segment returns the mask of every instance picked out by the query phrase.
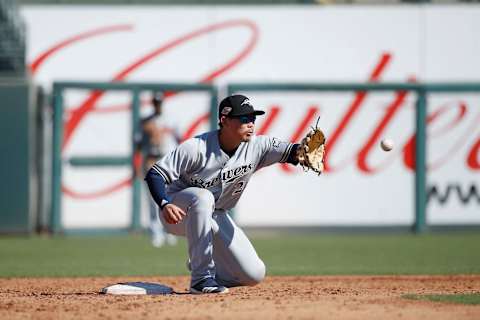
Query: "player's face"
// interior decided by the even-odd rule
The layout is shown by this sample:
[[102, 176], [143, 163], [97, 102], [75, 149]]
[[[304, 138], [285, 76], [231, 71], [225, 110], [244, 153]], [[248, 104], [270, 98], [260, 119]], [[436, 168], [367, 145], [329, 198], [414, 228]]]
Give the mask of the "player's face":
[[245, 115], [243, 116], [233, 117], [229, 119], [228, 128], [234, 136], [238, 137], [239, 140], [243, 142], [247, 142], [251, 139], [254, 134], [254, 130], [256, 117], [255, 115]]

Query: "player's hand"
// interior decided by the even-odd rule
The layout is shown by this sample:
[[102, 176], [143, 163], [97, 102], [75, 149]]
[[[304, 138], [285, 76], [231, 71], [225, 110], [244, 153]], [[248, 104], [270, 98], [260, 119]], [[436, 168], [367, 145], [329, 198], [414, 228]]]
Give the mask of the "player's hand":
[[166, 222], [170, 224], [177, 224], [182, 221], [186, 214], [182, 209], [174, 204], [170, 203], [166, 205], [165, 205], [162, 211], [162, 213]]

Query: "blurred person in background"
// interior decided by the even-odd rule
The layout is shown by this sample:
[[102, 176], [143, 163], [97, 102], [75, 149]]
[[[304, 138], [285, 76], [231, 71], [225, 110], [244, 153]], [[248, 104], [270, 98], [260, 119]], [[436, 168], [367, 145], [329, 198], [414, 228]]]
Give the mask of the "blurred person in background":
[[[164, 96], [163, 92], [153, 92], [151, 101], [154, 112], [141, 119], [140, 128], [141, 126], [141, 134], [137, 140], [137, 151], [141, 153], [142, 159], [141, 173], [139, 172], [136, 174], [143, 177], [154, 164], [169, 151], [167, 141], [172, 135], [172, 130], [167, 126], [165, 117], [162, 114], [162, 107]], [[151, 236], [151, 242], [154, 247], [161, 247], [165, 244], [174, 245], [178, 242], [174, 235], [166, 233], [158, 217], [159, 207], [151, 197], [147, 195], [148, 199], [149, 213], [149, 229]]]

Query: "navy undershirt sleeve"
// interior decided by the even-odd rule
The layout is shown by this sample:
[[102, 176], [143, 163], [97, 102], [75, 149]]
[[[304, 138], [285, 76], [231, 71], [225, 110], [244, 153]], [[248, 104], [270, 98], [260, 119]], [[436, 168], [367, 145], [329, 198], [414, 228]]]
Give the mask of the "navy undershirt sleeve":
[[167, 196], [166, 191], [165, 185], [166, 183], [162, 176], [160, 176], [154, 169], [150, 169], [146, 175], [145, 180], [149, 188], [151, 194], [154, 200], [161, 209], [172, 200]]
[[296, 154], [297, 154], [297, 150], [299, 146], [299, 144], [294, 144], [291, 149], [288, 157], [286, 161], [286, 162], [291, 164], [296, 165], [299, 163]]

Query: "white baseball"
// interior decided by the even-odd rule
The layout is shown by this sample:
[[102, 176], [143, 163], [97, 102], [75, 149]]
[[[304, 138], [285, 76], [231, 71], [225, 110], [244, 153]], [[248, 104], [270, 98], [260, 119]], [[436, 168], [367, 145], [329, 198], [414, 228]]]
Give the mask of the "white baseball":
[[392, 140], [390, 139], [383, 139], [380, 144], [382, 149], [385, 151], [391, 151], [393, 148], [394, 144]]

